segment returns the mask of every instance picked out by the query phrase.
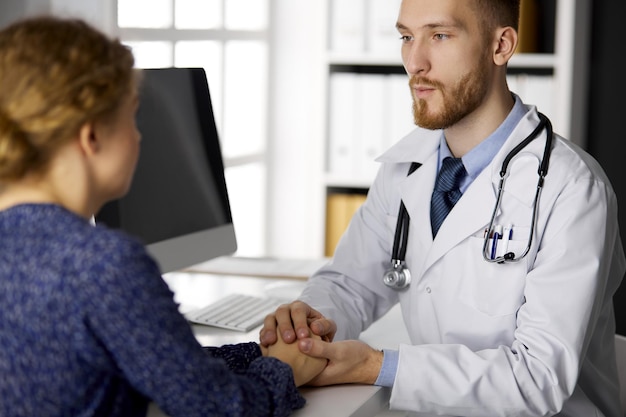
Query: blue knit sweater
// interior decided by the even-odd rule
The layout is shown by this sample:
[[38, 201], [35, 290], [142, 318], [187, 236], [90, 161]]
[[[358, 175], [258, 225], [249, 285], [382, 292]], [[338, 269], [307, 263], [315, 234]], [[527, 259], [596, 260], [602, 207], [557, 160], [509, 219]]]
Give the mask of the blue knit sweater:
[[0, 417], [145, 416], [149, 400], [153, 401], [172, 417], [219, 416], [284, 416], [303, 406], [304, 400], [295, 388], [290, 367], [276, 359], [263, 357], [257, 344], [252, 343], [204, 349], [197, 343], [187, 322], [179, 313], [171, 292], [161, 277], [158, 267], [139, 242], [119, 232], [102, 227], [93, 227], [84, 219], [56, 205], [31, 204], [17, 206], [0, 212]]

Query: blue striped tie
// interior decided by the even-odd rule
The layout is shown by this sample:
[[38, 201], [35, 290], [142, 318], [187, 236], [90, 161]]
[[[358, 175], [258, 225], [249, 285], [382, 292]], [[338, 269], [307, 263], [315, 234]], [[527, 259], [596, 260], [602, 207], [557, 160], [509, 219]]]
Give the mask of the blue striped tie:
[[466, 173], [461, 158], [445, 157], [437, 178], [435, 184], [431, 201], [431, 222], [433, 237], [434, 238], [444, 220], [452, 208], [460, 198], [462, 194], [459, 188], [460, 181], [463, 179]]

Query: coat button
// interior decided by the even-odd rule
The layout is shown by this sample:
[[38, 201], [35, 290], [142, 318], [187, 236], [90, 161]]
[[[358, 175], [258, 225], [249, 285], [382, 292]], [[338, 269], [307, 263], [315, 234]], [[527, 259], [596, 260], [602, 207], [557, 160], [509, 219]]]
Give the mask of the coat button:
[[426, 287], [426, 292], [430, 294], [431, 292], [431, 288], [430, 287]]

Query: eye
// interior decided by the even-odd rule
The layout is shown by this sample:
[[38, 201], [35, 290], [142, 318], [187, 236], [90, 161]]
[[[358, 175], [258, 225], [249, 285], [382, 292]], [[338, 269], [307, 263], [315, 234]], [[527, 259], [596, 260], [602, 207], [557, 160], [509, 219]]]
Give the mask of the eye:
[[407, 43], [413, 40], [413, 37], [408, 35], [403, 35], [398, 39], [400, 39], [402, 43]]
[[450, 35], [442, 33], [437, 33], [432, 37], [436, 40], [446, 40], [450, 38]]

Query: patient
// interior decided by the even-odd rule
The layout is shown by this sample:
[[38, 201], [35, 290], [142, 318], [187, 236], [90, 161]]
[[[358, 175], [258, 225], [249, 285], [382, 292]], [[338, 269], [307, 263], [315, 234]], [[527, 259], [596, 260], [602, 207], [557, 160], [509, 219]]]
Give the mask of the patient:
[[140, 135], [135, 126], [139, 72], [133, 69], [133, 56], [127, 48], [80, 21], [45, 17], [22, 20], [0, 31], [0, 307], [0, 416], [145, 416], [150, 400], [171, 416], [285, 416], [305, 404], [296, 387], [307, 383], [320, 372], [327, 362], [301, 355], [295, 345], [280, 343], [262, 351], [256, 342], [205, 349], [198, 344], [186, 320], [181, 316], [154, 260], [139, 242], [119, 232], [91, 225], [89, 220], [105, 202], [121, 197], [129, 188], [139, 152]]

